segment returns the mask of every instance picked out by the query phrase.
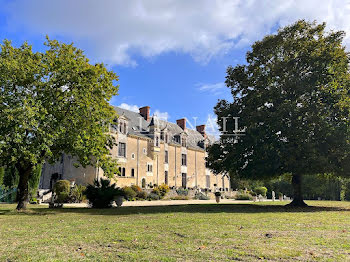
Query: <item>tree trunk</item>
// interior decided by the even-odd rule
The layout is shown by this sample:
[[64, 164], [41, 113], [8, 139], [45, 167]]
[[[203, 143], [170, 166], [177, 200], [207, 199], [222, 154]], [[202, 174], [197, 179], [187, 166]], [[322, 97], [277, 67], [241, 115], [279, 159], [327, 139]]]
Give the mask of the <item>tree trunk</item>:
[[27, 166], [29, 167], [24, 168], [20, 166], [17, 167], [19, 174], [19, 182], [17, 190], [17, 198], [18, 204], [16, 208], [17, 210], [21, 210], [26, 209], [26, 207], [28, 200], [29, 189], [28, 188], [28, 181], [30, 176], [32, 172], [33, 167], [30, 165]]
[[286, 206], [302, 207], [306, 207], [307, 205], [304, 201], [302, 194], [302, 176], [299, 174], [293, 174], [292, 177], [293, 194], [293, 201]]

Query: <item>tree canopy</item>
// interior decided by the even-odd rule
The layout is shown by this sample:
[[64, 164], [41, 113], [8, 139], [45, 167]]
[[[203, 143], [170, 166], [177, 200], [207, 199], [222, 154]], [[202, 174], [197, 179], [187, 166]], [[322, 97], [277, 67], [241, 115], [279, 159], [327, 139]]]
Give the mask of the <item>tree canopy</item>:
[[[342, 43], [345, 34], [341, 31], [326, 31], [326, 24], [301, 20], [289, 26], [279, 29], [277, 34], [269, 35], [253, 44], [246, 56], [246, 64], [227, 67], [226, 85], [232, 90], [233, 102], [220, 99], [215, 109], [222, 134], [218, 143], [209, 148], [208, 165], [217, 173], [227, 171], [231, 174], [246, 178], [265, 179], [279, 176], [291, 172], [294, 191], [293, 205], [304, 205], [301, 189], [301, 175], [331, 173], [347, 176], [349, 170], [350, 136], [349, 122], [350, 94], [349, 56]], [[245, 134], [234, 138], [228, 134], [234, 134], [236, 127], [232, 117], [239, 117], [239, 125], [245, 128]]]
[[1, 44], [0, 63], [0, 166], [15, 166], [19, 173], [20, 178], [18, 189], [19, 204], [17, 209], [24, 208], [28, 192], [28, 179], [31, 175], [34, 168], [45, 161], [54, 162], [64, 153], [75, 156], [82, 166], [93, 165], [98, 165], [107, 170], [106, 175], [116, 173], [115, 167], [115, 161], [111, 158], [109, 149], [113, 146], [113, 139], [108, 133], [108, 128], [116, 116], [113, 107], [108, 103], [112, 96], [117, 95], [118, 87], [116, 83], [118, 77], [114, 72], [107, 70], [103, 64], [91, 64], [82, 51], [71, 44], [62, 43], [47, 38], [45, 52], [34, 52], [31, 46], [26, 43], [19, 47], [14, 47], [10, 41], [6, 40]]

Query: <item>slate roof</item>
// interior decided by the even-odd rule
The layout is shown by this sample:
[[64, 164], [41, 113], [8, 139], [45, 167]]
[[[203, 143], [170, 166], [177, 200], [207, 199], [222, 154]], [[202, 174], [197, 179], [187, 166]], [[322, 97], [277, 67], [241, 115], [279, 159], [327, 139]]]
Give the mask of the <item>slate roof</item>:
[[[187, 147], [198, 150], [204, 150], [203, 143], [205, 139], [197, 130], [186, 128], [185, 132], [181, 127], [174, 123], [156, 119], [152, 117], [151, 121], [147, 122], [139, 113], [124, 109], [119, 107], [114, 107], [119, 117], [123, 116], [128, 119], [128, 134], [129, 134], [145, 138], [153, 139], [152, 133], [149, 133], [149, 126], [155, 125], [159, 125], [159, 129], [162, 130], [166, 128], [169, 136], [170, 144], [180, 144], [175, 142], [173, 138], [178, 135], [186, 133], [187, 137]], [[214, 142], [214, 137], [207, 137], [210, 143]]]

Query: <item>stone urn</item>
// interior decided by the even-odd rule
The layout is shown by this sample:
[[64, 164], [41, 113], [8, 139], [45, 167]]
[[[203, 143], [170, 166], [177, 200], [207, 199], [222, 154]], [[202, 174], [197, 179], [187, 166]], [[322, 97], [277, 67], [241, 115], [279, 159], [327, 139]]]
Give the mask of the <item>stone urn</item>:
[[123, 203], [124, 197], [122, 196], [118, 196], [115, 198], [115, 202], [117, 206], [117, 207], [121, 207]]
[[219, 203], [221, 198], [221, 192], [215, 192], [216, 202], [217, 203]]

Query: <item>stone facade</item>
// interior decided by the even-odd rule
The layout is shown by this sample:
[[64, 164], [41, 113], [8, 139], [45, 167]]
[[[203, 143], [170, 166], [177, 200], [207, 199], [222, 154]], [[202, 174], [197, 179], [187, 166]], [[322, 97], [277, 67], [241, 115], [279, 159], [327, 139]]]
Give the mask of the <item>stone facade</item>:
[[[149, 117], [149, 107], [140, 108], [140, 113], [137, 113], [116, 107], [118, 118], [115, 125], [110, 128], [111, 134], [115, 137], [116, 143], [115, 147], [111, 151], [112, 156], [117, 158], [120, 172], [116, 177], [117, 185], [121, 187], [124, 186], [137, 185], [141, 187], [148, 188], [156, 184], [161, 184], [165, 183], [174, 188], [182, 187], [230, 191], [230, 184], [228, 176], [224, 175], [215, 175], [206, 168], [205, 158], [206, 154], [205, 147], [209, 144], [213, 142], [213, 139], [206, 135], [204, 125], [197, 126], [197, 130], [190, 129], [186, 127], [186, 119], [177, 120], [177, 124], [159, 120], [155, 117]], [[75, 160], [72, 156], [63, 155], [61, 160], [53, 165], [48, 164], [44, 164], [40, 185], [41, 188], [50, 188], [55, 181], [59, 179], [75, 180], [76, 184], [85, 184], [92, 183], [95, 178], [103, 177], [103, 172], [101, 168], [90, 167], [84, 168], [74, 166]]]

